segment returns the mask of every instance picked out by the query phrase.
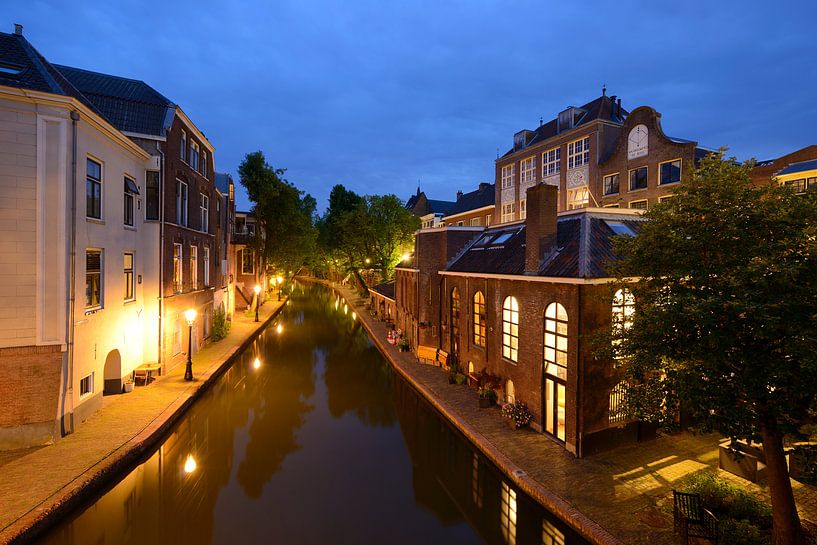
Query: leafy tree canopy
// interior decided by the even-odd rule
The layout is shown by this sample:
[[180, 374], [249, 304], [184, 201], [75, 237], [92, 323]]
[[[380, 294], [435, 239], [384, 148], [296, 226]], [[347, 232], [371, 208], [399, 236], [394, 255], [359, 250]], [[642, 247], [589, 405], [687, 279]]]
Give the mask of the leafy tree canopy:
[[703, 160], [669, 200], [646, 212], [648, 220], [635, 238], [617, 238], [616, 250], [622, 259], [614, 265], [619, 287], [632, 290], [636, 311], [629, 327], [613, 327], [613, 345], [630, 386], [624, 409], [631, 415], [651, 421], [674, 422], [680, 404], [703, 429], [719, 431], [733, 439], [763, 441], [775, 514], [775, 543], [798, 543], [802, 538], [786, 469], [777, 462], [783, 455], [783, 436], [795, 433], [808, 421], [817, 401], [817, 193], [800, 196], [785, 188], [771, 186], [758, 189], [751, 187], [749, 174], [752, 164], [739, 164], [733, 159], [725, 159], [722, 151]]

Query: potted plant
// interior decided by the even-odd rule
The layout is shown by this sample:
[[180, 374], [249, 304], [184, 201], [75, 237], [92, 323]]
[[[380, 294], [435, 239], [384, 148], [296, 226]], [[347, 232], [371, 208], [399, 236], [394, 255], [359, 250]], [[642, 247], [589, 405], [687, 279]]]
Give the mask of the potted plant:
[[458, 385], [464, 385], [467, 381], [467, 376], [459, 372], [457, 372], [454, 378], [454, 382]]
[[507, 419], [508, 419], [509, 425], [514, 429], [519, 429], [528, 426], [533, 416], [524, 402], [520, 401], [516, 401], [513, 403], [506, 404], [502, 409], [501, 415]]
[[496, 391], [491, 388], [485, 387], [479, 389], [479, 408], [488, 408], [495, 404], [498, 397]]
[[132, 379], [127, 380], [123, 385], [123, 389], [124, 393], [129, 393], [133, 391], [135, 385]]
[[406, 338], [402, 338], [398, 341], [397, 346], [400, 352], [408, 352], [410, 348], [409, 342]]

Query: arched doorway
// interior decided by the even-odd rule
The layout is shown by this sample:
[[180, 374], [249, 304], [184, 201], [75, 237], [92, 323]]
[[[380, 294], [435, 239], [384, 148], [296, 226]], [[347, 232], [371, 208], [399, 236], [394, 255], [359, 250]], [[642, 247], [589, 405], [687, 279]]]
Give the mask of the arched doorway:
[[118, 350], [114, 349], [107, 355], [104, 366], [104, 395], [116, 394], [120, 394], [122, 391], [121, 356]]

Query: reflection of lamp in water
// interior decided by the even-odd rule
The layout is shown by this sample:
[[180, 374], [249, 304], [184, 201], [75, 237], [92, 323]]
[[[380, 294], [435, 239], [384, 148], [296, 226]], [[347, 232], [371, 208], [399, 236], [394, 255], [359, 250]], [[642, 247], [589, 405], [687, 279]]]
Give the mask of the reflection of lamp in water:
[[282, 324], [279, 323], [276, 328], [276, 332], [280, 335], [283, 331], [283, 327]]
[[353, 321], [356, 320], [356, 313], [354, 312], [352, 312], [352, 317]]
[[189, 381], [193, 381], [192, 366], [192, 327], [196, 317], [196, 310], [191, 308], [184, 312], [185, 319], [187, 320], [189, 328], [189, 336], [187, 360], [185, 369], [184, 380]]
[[256, 294], [255, 322], [259, 322], [259, 313], [258, 315], [259, 309], [260, 297], [259, 297], [261, 290], [261, 289], [260, 285], [256, 285], [254, 288], [255, 296]]
[[197, 468], [197, 463], [195, 459], [192, 454], [189, 454], [186, 459], [184, 465], [184, 469], [185, 473], [190, 474], [194, 472]]
[[256, 357], [253, 362], [253, 368], [257, 370], [258, 369], [261, 367], [261, 363], [260, 359]]
[[348, 312], [348, 308], [346, 304], [344, 304], [343, 310], [345, 316]]

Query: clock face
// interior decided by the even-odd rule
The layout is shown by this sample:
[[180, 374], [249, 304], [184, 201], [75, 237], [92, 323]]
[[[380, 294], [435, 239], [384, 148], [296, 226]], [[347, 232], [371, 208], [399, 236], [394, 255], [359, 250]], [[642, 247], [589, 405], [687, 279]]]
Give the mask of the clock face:
[[646, 126], [642, 124], [637, 125], [630, 131], [628, 139], [628, 159], [633, 159], [647, 155], [648, 151], [648, 130]]

